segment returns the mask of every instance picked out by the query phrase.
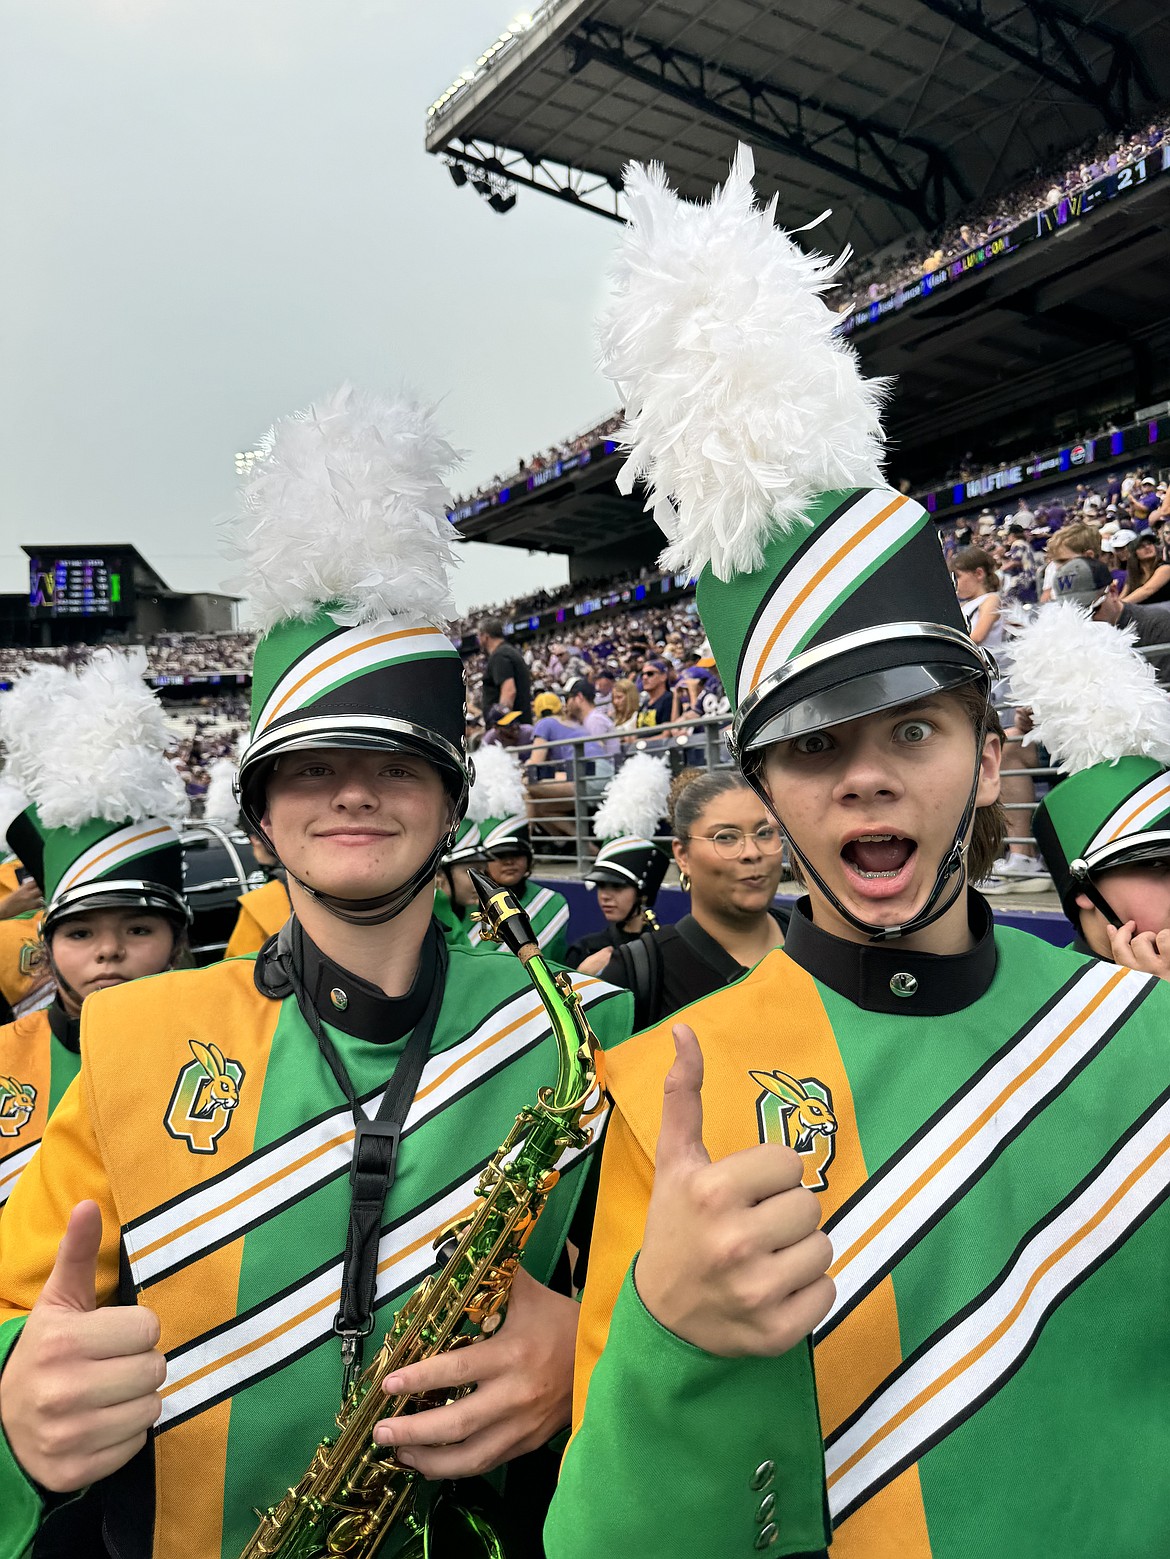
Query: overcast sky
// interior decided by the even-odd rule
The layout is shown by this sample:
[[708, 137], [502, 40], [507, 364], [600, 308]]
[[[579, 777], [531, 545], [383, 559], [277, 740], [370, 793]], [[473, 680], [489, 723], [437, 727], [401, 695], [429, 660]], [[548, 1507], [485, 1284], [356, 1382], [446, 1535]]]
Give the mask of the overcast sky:
[[[232, 507], [235, 450], [250, 447], [272, 421], [346, 378], [372, 389], [411, 385], [442, 404], [449, 436], [470, 453], [458, 485], [465, 490], [534, 451], [609, 415], [615, 397], [593, 367], [591, 324], [618, 229], [599, 218], [523, 189], [511, 214], [499, 216], [423, 151], [425, 106], [510, 22], [514, 1], [286, 0], [6, 0], [0, 46], [0, 591], [24, 590], [28, 577], [20, 543], [133, 542], [176, 589], [218, 589], [230, 575], [215, 526]], [[567, 578], [564, 560], [469, 545], [457, 592], [461, 608], [506, 598], [518, 588]]]

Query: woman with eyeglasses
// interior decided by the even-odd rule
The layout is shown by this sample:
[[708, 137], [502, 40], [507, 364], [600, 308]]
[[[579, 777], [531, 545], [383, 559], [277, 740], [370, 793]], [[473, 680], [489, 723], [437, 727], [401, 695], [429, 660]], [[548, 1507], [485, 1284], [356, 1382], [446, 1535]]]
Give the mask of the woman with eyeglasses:
[[690, 893], [691, 912], [676, 924], [664, 926], [616, 949], [603, 974], [606, 980], [634, 991], [636, 1029], [647, 1027], [738, 978], [784, 941], [789, 912], [773, 906], [782, 871], [782, 838], [761, 800], [737, 770], [687, 770], [675, 780], [669, 800], [674, 852], [682, 887]]

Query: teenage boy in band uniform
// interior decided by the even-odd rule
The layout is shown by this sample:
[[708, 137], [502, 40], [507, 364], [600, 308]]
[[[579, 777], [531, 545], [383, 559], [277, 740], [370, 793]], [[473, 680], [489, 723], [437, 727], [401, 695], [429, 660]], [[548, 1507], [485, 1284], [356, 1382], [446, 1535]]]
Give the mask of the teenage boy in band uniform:
[[[1165, 1061], [1169, 1008], [1165, 983], [999, 928], [969, 885], [997, 848], [1000, 735], [987, 699], [993, 668], [964, 631], [928, 513], [880, 481], [876, 395], [832, 336], [833, 314], [818, 301], [832, 268], [802, 253], [753, 203], [745, 151], [710, 207], [683, 206], [654, 174], [635, 169], [628, 184], [633, 229], [601, 335], [632, 424], [633, 465], [648, 474], [673, 541], [669, 564], [698, 574], [698, 607], [734, 707], [738, 762], [782, 826], [807, 888], [785, 942], [745, 977], [608, 1055], [609, 1120], [579, 1335], [574, 1431], [545, 1533], [549, 1559], [607, 1551], [725, 1557], [831, 1553], [844, 1559], [971, 1559], [990, 1554], [1162, 1554], [1170, 1524], [1167, 1393], [1170, 1388], [1170, 1098]], [[686, 341], [686, 360], [663, 357], [662, 340]], [[693, 252], [692, 286], [678, 284]]]
[[[439, 622], [449, 613], [446, 446], [426, 411], [344, 390], [274, 428], [271, 450], [247, 478], [245, 514], [256, 604], [266, 628], [255, 655], [252, 739], [240, 765], [241, 808], [287, 869], [294, 918], [260, 956], [141, 981], [87, 1000], [82, 1019], [82, 1066], [0, 1222], [0, 1554], [15, 1559], [30, 1545], [50, 1505], [101, 1482], [109, 1545], [125, 1559], [235, 1559], [263, 1509], [299, 1480], [340, 1405], [345, 1358], [360, 1366], [359, 1332], [382, 1336], [396, 1307], [433, 1267], [433, 1236], [471, 1203], [480, 1169], [557, 1066], [547, 1016], [518, 961], [446, 946], [430, 914], [436, 867], [467, 801], [461, 664]], [[544, 1286], [560, 1256], [588, 1155], [569, 1161], [526, 1248], [504, 1325], [494, 1337], [409, 1370], [395, 1389], [474, 1382], [462, 1401], [379, 1424], [375, 1437], [429, 1479], [468, 1477], [541, 1445], [566, 1422], [576, 1304]], [[585, 980], [581, 994], [603, 1043], [628, 1033], [627, 997]], [[402, 1124], [396, 1164], [363, 1125], [377, 1110]], [[370, 1222], [350, 1195], [356, 1136], [361, 1183], [387, 1186]], [[418, 1082], [395, 1093], [400, 1068]]]

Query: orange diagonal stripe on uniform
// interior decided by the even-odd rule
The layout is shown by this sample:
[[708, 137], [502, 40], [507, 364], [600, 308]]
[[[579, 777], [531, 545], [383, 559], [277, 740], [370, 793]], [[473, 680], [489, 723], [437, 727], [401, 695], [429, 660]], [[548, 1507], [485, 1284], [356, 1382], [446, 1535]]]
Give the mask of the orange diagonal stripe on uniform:
[[1163, 788], [1134, 808], [1118, 825], [1111, 833], [1106, 843], [1113, 842], [1124, 833], [1133, 820], [1142, 812], [1160, 800], [1170, 797], [1170, 781]]
[[909, 500], [904, 496], [899, 496], [857, 531], [822, 565], [808, 582], [788, 604], [771, 633], [758, 659], [751, 681], [751, 687], [755, 687], [759, 680], [765, 663], [778, 637], [804, 602], [838, 564], [882, 523]]
[[136, 1251], [135, 1260], [140, 1261], [166, 1245], [181, 1238], [193, 1229], [228, 1211], [275, 1184], [335, 1148], [353, 1139], [354, 1129], [352, 1125], [330, 1140], [307, 1152], [287, 1166], [248, 1186], [225, 1202], [218, 1204], [205, 1215], [193, 1218]]
[[307, 683], [324, 671], [353, 655], [371, 647], [407, 637], [432, 634], [435, 630], [428, 627], [399, 630], [367, 639], [321, 662], [295, 682], [276, 704], [268, 718], [266, 725], [272, 722], [292, 697]]
[[880, 1217], [870, 1224], [850, 1249], [837, 1258], [830, 1270], [830, 1275], [840, 1271], [846, 1259], [851, 1260], [873, 1240], [941, 1169], [955, 1157], [1023, 1084], [1041, 1068], [1072, 1034], [1112, 992], [1125, 976], [1126, 970], [1119, 968], [1094, 997], [1026, 1068], [1018, 1074], [963, 1132], [935, 1159]]
[[[105, 860], [130, 846], [171, 831], [168, 824], [145, 831], [129, 839], [123, 838], [93, 859], [85, 868], [87, 873], [92, 873]], [[63, 888], [72, 887], [77, 878], [77, 872], [63, 884]]]
[[1011, 1310], [992, 1331], [964, 1356], [926, 1386], [829, 1477], [828, 1482], [834, 1484], [877, 1444], [895, 1430], [924, 1404], [981, 1358], [1010, 1328], [1023, 1311], [1042, 1278], [1065, 1256], [1096, 1229], [1128, 1192], [1170, 1148], [1170, 1138], [1156, 1145], [1142, 1162], [1111, 1195], [1089, 1221], [1078, 1228], [1038, 1266]]
[[[307, 1307], [296, 1315], [280, 1323], [261, 1336], [208, 1363], [195, 1372], [172, 1385], [165, 1385], [160, 1394], [164, 1397], [186, 1388], [213, 1373], [256, 1351], [303, 1322], [336, 1306], [340, 1300], [340, 1290], [335, 1290], [316, 1303]], [[397, 1251], [379, 1264], [377, 1271], [381, 1275], [394, 1265], [434, 1240], [450, 1223], [468, 1216], [474, 1209], [474, 1203], [469, 1203], [453, 1216]]]

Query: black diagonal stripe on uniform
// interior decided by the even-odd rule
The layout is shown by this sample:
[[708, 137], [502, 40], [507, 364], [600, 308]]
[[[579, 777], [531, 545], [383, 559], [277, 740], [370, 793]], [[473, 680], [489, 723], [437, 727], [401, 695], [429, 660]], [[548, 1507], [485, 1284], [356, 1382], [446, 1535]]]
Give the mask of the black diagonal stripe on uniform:
[[[1120, 1014], [1057, 1083], [1024, 1114], [1013, 1129], [994, 1141], [990, 1151], [946, 1200], [929, 1216], [916, 1225], [913, 1231], [839, 1310], [834, 1312], [813, 1334], [818, 1345], [893, 1272], [904, 1257], [941, 1222], [994, 1165], [1002, 1154], [1053, 1101], [1057, 1099], [1102, 1051], [1132, 1018], [1140, 1006], [1158, 986], [1154, 976], [1138, 981], [1130, 1001]], [[921, 1128], [874, 1177], [875, 1182], [898, 1160], [996, 1063], [1006, 1050], [1018, 1044], [1052, 1007], [1050, 1003], [1022, 1030]], [[846, 1205], [855, 1204], [873, 1181], [867, 1181]], [[841, 1208], [825, 1225], [826, 1234], [845, 1209]]]
[[870, 488], [856, 488], [851, 490], [849, 497], [833, 510], [816, 526], [810, 531], [798, 549], [792, 554], [781, 573], [758, 605], [749, 623], [737, 660], [734, 680], [730, 692], [737, 703], [736, 692], [739, 688], [748, 647], [761, 620], [794, 568], [832, 525], [874, 489]]
[[[826, 1449], [831, 1448], [922, 1356], [952, 1333], [1009, 1281], [1027, 1246], [1062, 1215], [1105, 1172], [1159, 1110], [1170, 1104], [1170, 1088], [1159, 1094], [1089, 1172], [1059, 1202], [1021, 1237], [1007, 1262], [989, 1284], [909, 1354], [825, 1440]], [[1010, 1365], [982, 1392], [968, 1401], [963, 1409], [870, 1484], [833, 1518], [834, 1529], [844, 1523], [856, 1510], [965, 1423], [1018, 1373], [1034, 1348], [1049, 1318], [1078, 1287], [1096, 1272], [1170, 1197], [1169, 1185], [1141, 1208], [1099, 1255], [1061, 1289], [1036, 1319], [1026, 1343], [1013, 1358]]]
[[[141, 1294], [178, 1271], [191, 1266], [248, 1234], [285, 1211], [292, 1202], [305, 1199], [349, 1173], [349, 1162], [324, 1173], [310, 1184], [302, 1184], [282, 1196], [278, 1188], [270, 1188], [269, 1197], [257, 1215], [234, 1224], [229, 1231], [198, 1249], [180, 1257], [143, 1280], [138, 1290]], [[438, 1117], [532, 1051], [551, 1039], [547, 1029], [521, 1048], [500, 1056], [488, 1070], [471, 1077], [436, 1110], [403, 1131], [401, 1141], [406, 1142], [423, 1126], [431, 1126]]]
[[[161, 1214], [177, 1208], [197, 1194], [213, 1189], [220, 1183], [240, 1174], [247, 1167], [260, 1164], [295, 1139], [336, 1115], [352, 1119], [348, 1105], [342, 1101], [306, 1119], [239, 1161], [185, 1189], [123, 1225], [124, 1231], [130, 1232], [152, 1221]], [[531, 985], [522, 985], [515, 991], [504, 997], [470, 1030], [463, 1034], [443, 1050], [432, 1053], [436, 1059], [463, 1044], [522, 994], [536, 994]], [[359, 1097], [359, 1103], [364, 1105], [382, 1097], [388, 1082]], [[295, 998], [290, 996], [283, 1000], [295, 1003]], [[282, 1020], [278, 1014], [276, 1027]]]
[[[282, 1355], [278, 1362], [231, 1384], [155, 1429], [156, 1434], [165, 1433], [245, 1390], [250, 1389], [328, 1342], [333, 1335], [331, 1320], [321, 1333], [303, 1345]], [[261, 1303], [221, 1324], [168, 1355], [168, 1359], [176, 1358], [228, 1331], [238, 1323], [280, 1302], [342, 1262], [344, 1253], [339, 1254]], [[462, 1185], [479, 1176], [491, 1161], [491, 1154], [422, 1203], [383, 1227], [379, 1240], [406, 1222], [435, 1205]], [[420, 1285], [428, 1274], [424, 1272], [421, 1276], [408, 1277], [391, 1289], [375, 1306], [375, 1316], [381, 1315], [386, 1308]], [[561, 1174], [567, 1174], [586, 1162], [598, 1149], [595, 1141], [588, 1144]]]

